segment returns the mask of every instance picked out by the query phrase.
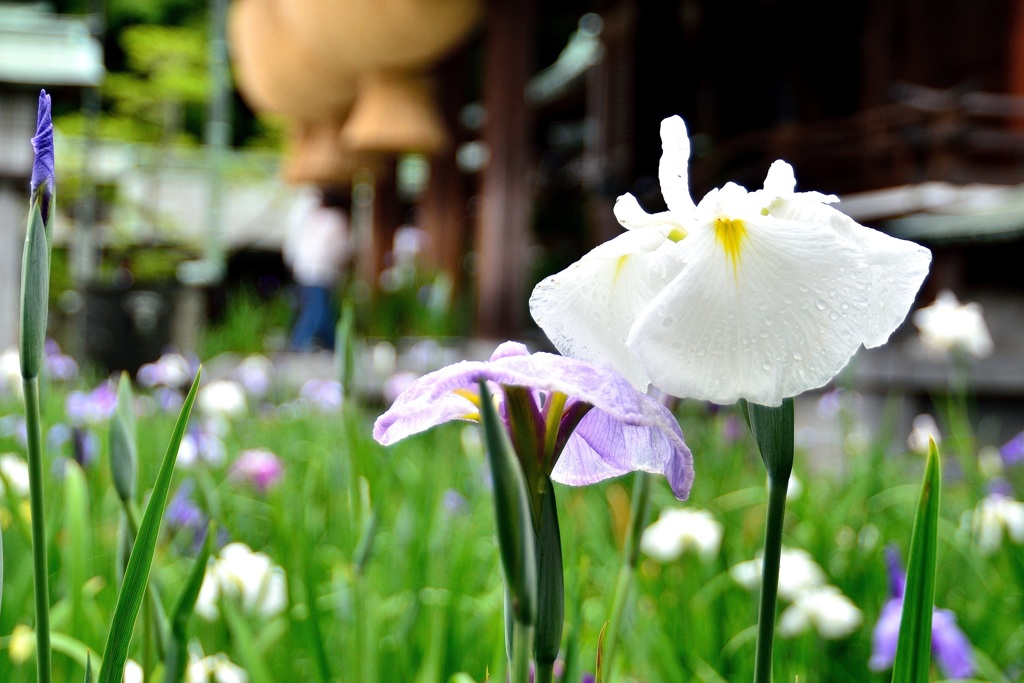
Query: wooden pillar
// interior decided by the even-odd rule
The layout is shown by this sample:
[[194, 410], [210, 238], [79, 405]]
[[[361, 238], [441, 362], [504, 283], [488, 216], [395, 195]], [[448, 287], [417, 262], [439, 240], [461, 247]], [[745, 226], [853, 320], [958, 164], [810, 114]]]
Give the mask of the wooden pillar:
[[486, 117], [483, 136], [491, 157], [484, 172], [477, 240], [476, 278], [478, 295], [477, 332], [482, 337], [494, 339], [514, 338], [522, 330], [526, 317], [528, 294], [526, 287], [527, 251], [530, 240], [532, 117], [525, 100], [525, 85], [532, 70], [536, 0], [491, 0], [486, 7], [486, 21], [484, 81], [484, 102]]
[[374, 177], [372, 229], [372, 285], [376, 289], [380, 274], [386, 266], [385, 257], [392, 249], [395, 230], [402, 224], [403, 219], [397, 194], [397, 190], [394, 158], [388, 158], [380, 167]]
[[456, 163], [455, 150], [460, 141], [458, 120], [459, 108], [464, 101], [465, 61], [464, 52], [444, 63], [437, 71], [439, 104], [447, 127], [453, 138], [452, 146], [431, 158], [430, 176], [421, 205], [421, 226], [428, 235], [427, 256], [431, 264], [448, 274], [457, 292], [462, 286], [463, 263], [468, 229], [467, 182]]

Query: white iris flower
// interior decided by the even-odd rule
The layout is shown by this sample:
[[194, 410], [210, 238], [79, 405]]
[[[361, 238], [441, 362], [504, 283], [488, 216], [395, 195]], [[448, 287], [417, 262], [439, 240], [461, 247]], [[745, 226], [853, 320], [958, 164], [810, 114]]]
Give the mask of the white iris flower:
[[614, 213], [627, 232], [598, 247], [564, 271], [545, 279], [535, 288], [530, 303], [532, 315], [563, 355], [612, 366], [643, 391], [650, 383], [670, 394], [729, 404], [741, 398], [765, 405], [779, 405], [782, 399], [824, 385], [838, 373], [862, 344], [870, 348], [884, 344], [906, 315], [929, 268], [932, 254], [921, 246], [864, 227], [829, 205], [838, 198], [814, 192], [796, 193], [793, 169], [781, 159], [770, 166], [763, 190], [751, 192], [731, 182], [710, 192], [696, 205], [688, 189], [689, 140], [683, 119], [672, 116], [661, 123], [663, 151], [658, 174], [668, 211], [648, 215], [631, 194], [621, 196]]

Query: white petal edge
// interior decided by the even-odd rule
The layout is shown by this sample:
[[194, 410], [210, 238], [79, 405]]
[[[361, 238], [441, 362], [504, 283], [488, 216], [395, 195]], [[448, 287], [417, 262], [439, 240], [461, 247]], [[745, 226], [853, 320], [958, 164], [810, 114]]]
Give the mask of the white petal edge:
[[629, 231], [597, 247], [564, 271], [546, 278], [535, 287], [530, 299], [530, 310], [534, 319], [562, 355], [616, 370], [639, 390], [646, 391], [650, 379], [640, 362], [626, 346], [625, 341], [637, 315], [677, 272], [679, 267], [668, 253], [675, 244], [666, 240], [666, 229], [652, 226]]
[[663, 151], [659, 164], [659, 179], [662, 193], [669, 211], [686, 215], [691, 213], [696, 208], [689, 189], [688, 176], [688, 168], [691, 149], [686, 126], [681, 117], [673, 116], [662, 120], [660, 131]]

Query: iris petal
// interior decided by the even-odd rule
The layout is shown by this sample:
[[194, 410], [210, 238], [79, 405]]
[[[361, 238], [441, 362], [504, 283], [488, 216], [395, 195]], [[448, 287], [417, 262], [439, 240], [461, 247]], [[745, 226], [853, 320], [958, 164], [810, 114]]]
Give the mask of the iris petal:
[[745, 221], [745, 236], [733, 270], [731, 254], [726, 254], [710, 227], [694, 233], [680, 244], [680, 255], [686, 265], [639, 316], [626, 341], [654, 378], [657, 387], [671, 394], [727, 403], [743, 398], [766, 405], [779, 405], [784, 398], [827, 383], [842, 368], [860, 345], [861, 331], [869, 316], [868, 266], [859, 250], [827, 230], [795, 230], [791, 223], [766, 217]]
[[472, 391], [479, 379], [485, 379], [498, 385], [528, 387], [536, 391], [558, 392], [570, 397], [566, 407], [582, 402], [593, 406], [569, 438], [558, 462], [551, 473], [552, 480], [571, 485], [587, 484], [636, 470], [663, 473], [668, 479], [676, 496], [683, 500], [688, 494], [693, 478], [692, 455], [671, 412], [651, 397], [637, 390], [620, 374], [581, 361], [546, 353], [523, 354], [495, 352], [495, 360], [485, 362], [463, 361], [424, 376], [411, 384], [376, 422], [373, 434], [378, 442], [387, 445], [447, 421], [463, 419], [476, 409], [470, 401], [458, 394], [464, 390]]
[[625, 341], [638, 312], [659, 292], [682, 267], [673, 254], [677, 245], [666, 240], [666, 230], [660, 227], [646, 227], [629, 231], [598, 247], [567, 269], [540, 282], [531, 294], [530, 309], [535, 321], [547, 334], [552, 343], [563, 355], [614, 368], [639, 389], [646, 390], [650, 380], [639, 360], [626, 346]]
[[663, 152], [659, 165], [659, 180], [666, 204], [671, 212], [682, 214], [693, 211], [695, 205], [690, 193], [688, 181], [688, 169], [690, 153], [690, 143], [685, 124], [678, 115], [662, 120], [661, 129]]

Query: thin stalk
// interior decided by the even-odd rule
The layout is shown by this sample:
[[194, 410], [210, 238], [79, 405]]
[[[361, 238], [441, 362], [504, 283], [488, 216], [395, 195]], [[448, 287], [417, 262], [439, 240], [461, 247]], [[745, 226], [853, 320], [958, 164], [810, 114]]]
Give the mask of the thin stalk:
[[514, 622], [513, 633], [513, 649], [511, 683], [529, 683], [531, 654], [533, 649], [534, 626], [520, 622], [517, 618]]
[[23, 378], [24, 397], [26, 409], [27, 447], [29, 474], [35, 608], [36, 632], [37, 678], [38, 683], [51, 683], [52, 672], [50, 640], [48, 568], [43, 498], [42, 467], [42, 444], [38, 377]]
[[624, 609], [631, 591], [639, 560], [639, 545], [649, 506], [652, 475], [639, 471], [634, 474], [634, 484], [631, 502], [630, 519], [624, 543], [622, 563], [617, 581], [609, 623], [605, 636], [602, 661], [605, 674], [602, 678], [609, 681], [620, 626]]
[[783, 528], [788, 480], [788, 475], [784, 477], [769, 476], [768, 485], [769, 490], [762, 569], [762, 579], [758, 620], [758, 630], [755, 657], [755, 683], [770, 683], [772, 676], [772, 656]]

